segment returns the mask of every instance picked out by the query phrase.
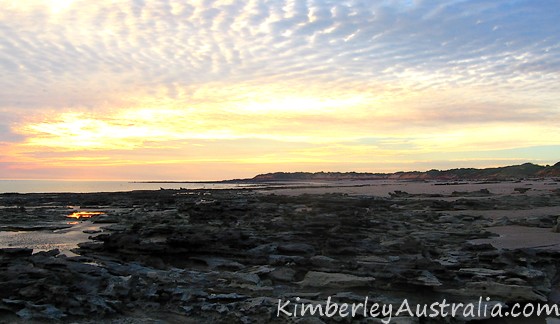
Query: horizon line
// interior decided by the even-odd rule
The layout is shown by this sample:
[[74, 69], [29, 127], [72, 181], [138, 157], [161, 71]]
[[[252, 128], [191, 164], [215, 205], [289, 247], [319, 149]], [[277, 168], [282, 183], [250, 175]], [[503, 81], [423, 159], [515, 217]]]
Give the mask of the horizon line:
[[437, 169], [433, 168], [424, 170], [412, 170], [406, 171], [402, 170], [391, 172], [383, 172], [369, 171], [365, 172], [349, 171], [279, 171], [260, 173], [248, 178], [234, 178], [215, 180], [155, 180], [156, 179], [148, 180], [116, 179], [50, 179], [6, 179], [0, 178], [0, 181], [59, 181], [78, 182], [82, 181], [93, 182], [118, 182], [141, 183], [217, 183], [217, 182], [249, 180], [259, 175], [279, 173], [312, 173], [310, 174], [319, 173], [348, 173], [371, 174], [391, 174], [402, 173], [425, 172], [434, 170], [439, 171], [446, 171], [462, 169], [476, 169], [480, 170], [489, 169], [500, 168], [530, 164], [542, 167], [549, 167], [560, 163], [560, 158], [557, 163], [544, 165], [531, 162], [526, 162], [518, 164], [514, 164], [480, 168], [472, 167], [459, 167], [447, 169]]

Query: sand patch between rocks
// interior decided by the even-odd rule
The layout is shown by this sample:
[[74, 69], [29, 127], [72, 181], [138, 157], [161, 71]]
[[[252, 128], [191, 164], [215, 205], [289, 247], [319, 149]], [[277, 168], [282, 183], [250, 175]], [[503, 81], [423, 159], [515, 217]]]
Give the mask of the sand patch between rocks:
[[487, 230], [493, 233], [500, 235], [499, 237], [486, 239], [478, 239], [470, 241], [471, 243], [480, 244], [484, 244], [488, 243], [497, 248], [508, 249], [539, 248], [537, 249], [560, 251], [560, 233], [555, 233], [549, 228], [530, 227], [514, 225], [509, 225], [505, 226], [488, 227]]

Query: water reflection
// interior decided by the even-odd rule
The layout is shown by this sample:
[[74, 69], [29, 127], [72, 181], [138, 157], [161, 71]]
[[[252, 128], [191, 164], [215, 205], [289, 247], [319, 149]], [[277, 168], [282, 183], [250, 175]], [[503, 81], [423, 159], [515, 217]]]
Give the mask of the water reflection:
[[105, 213], [106, 212], [90, 211], [77, 211], [79, 212], [74, 212], [66, 217], [69, 217], [67, 218], [83, 219], [90, 218], [97, 215], [104, 215]]
[[84, 242], [88, 242], [90, 234], [83, 231], [91, 232], [100, 230], [100, 226], [86, 220], [76, 222], [79, 223], [71, 227], [54, 231], [47, 230], [29, 231], [0, 231], [0, 248], [32, 248], [34, 253], [41, 251], [48, 251], [54, 249], [58, 249], [67, 256], [77, 256], [71, 250], [77, 248], [79, 243]]

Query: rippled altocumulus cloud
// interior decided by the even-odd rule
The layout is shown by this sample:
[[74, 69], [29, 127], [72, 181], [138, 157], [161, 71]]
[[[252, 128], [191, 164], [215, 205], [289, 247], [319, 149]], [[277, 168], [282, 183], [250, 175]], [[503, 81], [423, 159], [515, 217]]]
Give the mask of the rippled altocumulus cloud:
[[77, 1], [9, 1], [0, 15], [0, 33], [1, 105], [6, 106], [28, 106], [100, 103], [102, 95], [109, 97], [151, 87], [167, 86], [172, 94], [178, 88], [216, 81], [281, 80], [303, 81], [318, 80], [331, 85], [348, 82], [384, 83], [418, 88], [477, 85], [502, 86], [515, 78], [520, 78], [512, 87], [523, 90], [538, 85], [540, 90], [555, 91], [559, 68], [560, 27], [557, 22], [560, 5], [555, 1], [451, 1], [440, 3], [425, 1], [219, 1]]
[[[231, 155], [238, 158], [251, 143], [271, 142], [279, 151], [266, 157], [298, 161], [342, 150], [360, 161], [371, 161], [370, 148], [396, 157], [404, 151], [392, 152], [388, 145], [362, 143], [361, 138], [387, 138], [396, 151], [405, 138], [409, 156], [416, 148], [424, 154], [466, 147], [473, 150], [484, 145], [494, 149], [512, 141], [507, 147], [558, 145], [560, 82], [560, 3], [556, 1], [458, 1], [278, 0], [170, 1], [0, 0], [0, 143], [65, 143], [63, 134], [90, 134], [67, 120], [66, 116], [80, 116], [96, 125], [104, 125], [106, 136], [95, 130], [100, 148], [117, 138], [134, 146], [142, 157], [158, 146], [176, 148], [169, 156], [185, 151], [211, 157], [210, 143], [234, 143]], [[144, 121], [138, 111], [169, 110], [169, 119]], [[46, 151], [21, 146], [21, 156], [42, 157]], [[156, 145], [147, 145], [140, 129], [148, 129]], [[116, 128], [134, 137], [114, 137]], [[525, 132], [512, 132], [512, 125], [522, 125]], [[197, 147], [185, 149], [188, 141]]]

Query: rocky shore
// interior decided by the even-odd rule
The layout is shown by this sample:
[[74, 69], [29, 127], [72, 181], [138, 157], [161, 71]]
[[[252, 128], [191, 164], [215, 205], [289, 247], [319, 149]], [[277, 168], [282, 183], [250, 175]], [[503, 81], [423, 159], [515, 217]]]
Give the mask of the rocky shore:
[[[74, 251], [78, 256], [66, 256], [57, 250], [37, 251], [20, 247], [5, 247], [0, 250], [0, 322], [53, 321], [83, 323], [200, 323], [204, 322], [243, 323], [293, 323], [350, 322], [379, 323], [384, 318], [354, 317], [290, 317], [278, 312], [279, 301], [318, 304], [329, 300], [341, 303], [360, 303], [367, 296], [369, 301], [394, 306], [395, 311], [405, 297], [411, 305], [428, 304], [445, 299], [449, 302], [475, 303], [483, 296], [485, 306], [503, 305], [506, 310], [515, 303], [560, 304], [560, 235], [558, 231], [560, 211], [560, 186], [554, 182], [543, 191], [514, 190], [503, 195], [482, 187], [442, 194], [426, 192], [421, 194], [395, 190], [387, 197], [336, 193], [289, 195], [263, 190], [170, 190], [80, 194], [0, 194], [0, 224], [2, 231], [15, 230], [42, 231], [69, 226], [67, 216], [76, 210], [98, 212], [73, 221], [90, 221], [100, 226], [100, 232], [92, 231], [88, 242], [81, 243]], [[400, 316], [390, 323], [439, 323], [441, 319]], [[458, 323], [480, 319], [476, 318], [447, 318], [447, 322]], [[526, 235], [515, 240], [516, 233], [533, 233], [532, 242]], [[497, 323], [507, 323], [507, 319], [490, 319]], [[539, 319], [544, 324], [547, 315]]]

